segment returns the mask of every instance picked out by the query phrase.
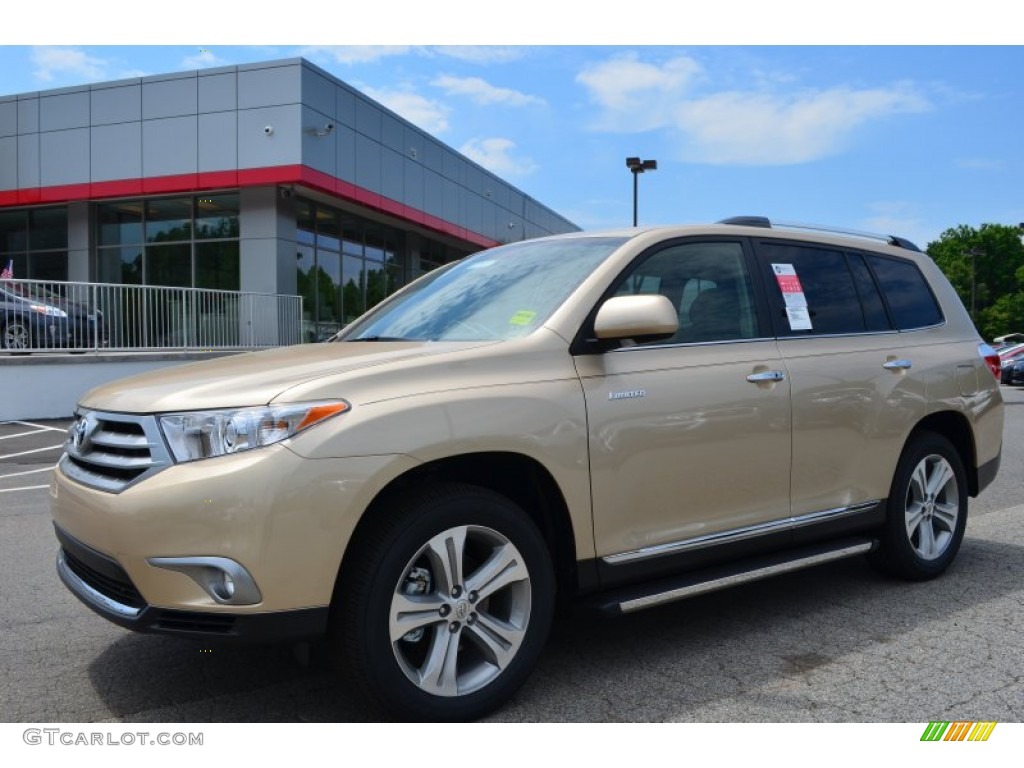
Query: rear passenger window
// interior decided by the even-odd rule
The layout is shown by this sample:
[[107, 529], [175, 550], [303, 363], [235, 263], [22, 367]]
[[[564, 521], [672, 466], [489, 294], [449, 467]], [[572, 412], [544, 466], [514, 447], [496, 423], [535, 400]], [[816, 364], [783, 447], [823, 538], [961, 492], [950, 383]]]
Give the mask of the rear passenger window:
[[766, 263], [766, 274], [774, 274], [779, 271], [773, 267], [781, 266], [788, 272], [790, 267], [798, 280], [804, 296], [809, 323], [796, 321], [787, 313], [787, 304], [780, 284], [768, 287], [779, 335], [840, 334], [864, 332], [867, 328], [854, 280], [843, 252], [820, 248], [784, 244], [762, 243], [759, 247], [760, 256]]
[[909, 261], [871, 254], [866, 257], [876, 276], [898, 329], [906, 330], [931, 326], [941, 323], [944, 319], [940, 309], [924, 277], [916, 265]]
[[883, 302], [876, 283], [861, 254], [857, 253], [848, 253], [848, 261], [860, 299], [867, 331], [888, 331], [892, 328]]

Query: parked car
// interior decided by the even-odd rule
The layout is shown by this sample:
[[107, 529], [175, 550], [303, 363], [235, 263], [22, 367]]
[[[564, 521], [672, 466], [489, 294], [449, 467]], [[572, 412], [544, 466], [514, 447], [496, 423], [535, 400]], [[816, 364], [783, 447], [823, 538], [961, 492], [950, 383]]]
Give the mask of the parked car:
[[78, 348], [106, 345], [106, 335], [102, 314], [99, 310], [92, 311], [85, 305], [69, 300], [34, 283], [5, 280], [0, 282], [0, 347], [9, 351], [27, 351], [40, 348]]
[[775, 227], [766, 219], [748, 217], [715, 225], [625, 230], [537, 239], [487, 250], [426, 275], [345, 328], [333, 342], [253, 353], [152, 372], [93, 389], [82, 397], [51, 487], [59, 576], [81, 601], [108, 620], [135, 630], [204, 638], [326, 638], [329, 652], [363, 699], [408, 719], [477, 718], [507, 700], [538, 663], [557, 603], [572, 601], [616, 615], [860, 554], [884, 572], [912, 581], [938, 577], [956, 557], [967, 522], [969, 500], [992, 482], [1000, 464], [1003, 424], [998, 355], [980, 339], [958, 296], [932, 260], [902, 238], [869, 239]]
[[1017, 386], [1024, 384], [1024, 356], [1018, 356], [1009, 362], [1007, 366], [1001, 369], [1001, 382], [1008, 385]]
[[1001, 373], [1000, 376], [1000, 382], [1004, 384], [1009, 383], [1009, 371], [1013, 363], [1022, 355], [1024, 355], [1024, 344], [1017, 344], [1004, 349], [997, 353], [999, 356]]

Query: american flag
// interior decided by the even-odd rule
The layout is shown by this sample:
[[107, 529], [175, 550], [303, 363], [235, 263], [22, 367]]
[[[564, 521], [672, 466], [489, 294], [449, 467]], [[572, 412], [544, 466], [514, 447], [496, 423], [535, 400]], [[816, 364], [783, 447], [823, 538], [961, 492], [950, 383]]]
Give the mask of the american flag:
[[0, 274], [0, 279], [6, 280], [13, 279], [13, 259], [10, 259], [7, 265]]

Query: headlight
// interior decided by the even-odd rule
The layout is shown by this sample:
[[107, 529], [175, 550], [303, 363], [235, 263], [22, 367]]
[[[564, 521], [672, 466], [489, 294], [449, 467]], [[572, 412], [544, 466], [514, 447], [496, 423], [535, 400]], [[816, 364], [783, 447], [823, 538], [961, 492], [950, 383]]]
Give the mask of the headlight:
[[238, 409], [189, 412], [160, 416], [160, 424], [176, 462], [186, 462], [234, 453], [273, 444], [290, 437], [331, 417], [350, 410], [350, 404], [340, 401], [333, 401]]
[[59, 308], [42, 304], [30, 304], [30, 308], [36, 312], [48, 316], [63, 318], [67, 318], [67, 313]]

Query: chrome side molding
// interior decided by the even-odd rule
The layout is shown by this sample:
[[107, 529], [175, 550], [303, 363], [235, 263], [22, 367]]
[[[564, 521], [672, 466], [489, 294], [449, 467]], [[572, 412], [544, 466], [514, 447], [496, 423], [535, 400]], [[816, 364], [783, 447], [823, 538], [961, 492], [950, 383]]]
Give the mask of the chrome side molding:
[[601, 559], [608, 565], [620, 565], [668, 555], [675, 554], [733, 543], [773, 533], [777, 533], [835, 520], [872, 510], [880, 504], [880, 499], [854, 505], [824, 510], [761, 524], [734, 529], [678, 541], [655, 545], [635, 550], [605, 556]]

